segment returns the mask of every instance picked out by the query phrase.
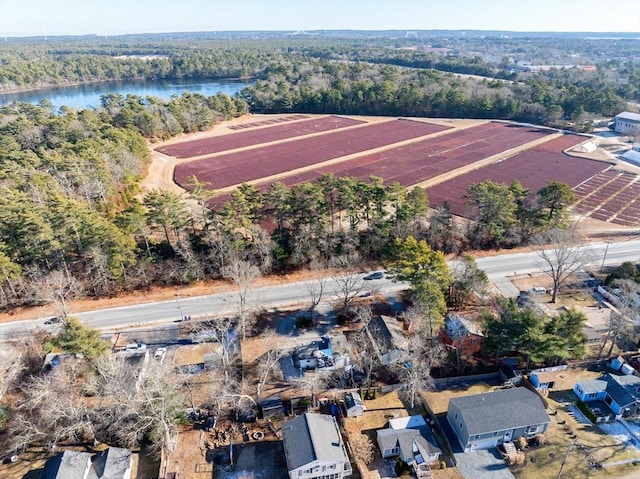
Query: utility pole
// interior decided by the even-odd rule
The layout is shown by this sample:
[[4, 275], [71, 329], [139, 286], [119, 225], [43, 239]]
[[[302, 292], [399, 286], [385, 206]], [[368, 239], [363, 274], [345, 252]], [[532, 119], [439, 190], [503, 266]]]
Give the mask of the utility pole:
[[602, 273], [603, 271], [606, 258], [608, 250], [610, 243], [611, 242], [607, 241], [602, 263], [600, 271]]
[[182, 306], [180, 293], [178, 292], [175, 293], [176, 300], [178, 304], [178, 308], [180, 313], [180, 321], [184, 320], [186, 318], [185, 317]]

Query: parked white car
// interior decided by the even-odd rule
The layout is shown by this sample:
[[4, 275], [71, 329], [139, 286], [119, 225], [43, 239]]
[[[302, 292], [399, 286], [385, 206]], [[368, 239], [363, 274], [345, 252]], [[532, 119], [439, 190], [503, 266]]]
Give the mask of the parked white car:
[[162, 363], [165, 357], [167, 351], [165, 347], [161, 347], [157, 349], [156, 350], [154, 354], [154, 358], [158, 361]]

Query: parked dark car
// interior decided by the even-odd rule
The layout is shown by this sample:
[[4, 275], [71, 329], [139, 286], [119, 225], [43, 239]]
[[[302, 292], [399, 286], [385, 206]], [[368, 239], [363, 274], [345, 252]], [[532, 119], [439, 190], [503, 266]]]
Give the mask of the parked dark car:
[[382, 272], [375, 272], [368, 275], [363, 278], [365, 280], [374, 280], [383, 279], [384, 277], [384, 273]]
[[43, 323], [46, 325], [58, 324], [63, 322], [63, 318], [60, 316], [56, 316], [48, 319]]

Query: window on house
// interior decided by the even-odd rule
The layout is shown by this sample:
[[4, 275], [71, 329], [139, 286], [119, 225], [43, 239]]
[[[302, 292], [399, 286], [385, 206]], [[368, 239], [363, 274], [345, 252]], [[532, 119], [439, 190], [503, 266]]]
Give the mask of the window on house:
[[459, 425], [460, 428], [462, 428], [462, 422], [460, 422]]
[[537, 433], [538, 431], [538, 426], [529, 426], [527, 429], [527, 433], [530, 434]]
[[496, 430], [493, 434], [494, 437], [498, 435], [498, 433]]
[[454, 419], [457, 419], [458, 417], [457, 413], [454, 414]]
[[594, 398], [598, 396], [596, 395], [599, 393], [595, 392], [597, 393], [590, 393], [589, 396], [590, 398]]

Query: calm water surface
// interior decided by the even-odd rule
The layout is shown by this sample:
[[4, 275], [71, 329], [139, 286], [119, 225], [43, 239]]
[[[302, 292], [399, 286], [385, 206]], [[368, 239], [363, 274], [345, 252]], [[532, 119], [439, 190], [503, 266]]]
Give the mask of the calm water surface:
[[185, 79], [181, 80], [156, 80], [107, 82], [48, 88], [30, 91], [0, 94], [0, 106], [16, 101], [36, 104], [43, 99], [47, 99], [57, 108], [64, 106], [79, 109], [100, 107], [100, 95], [112, 93], [118, 93], [123, 95], [132, 94], [143, 96], [153, 96], [163, 99], [168, 99], [175, 94], [179, 95], [185, 91], [210, 96], [221, 92], [232, 95], [254, 82], [230, 80]]

